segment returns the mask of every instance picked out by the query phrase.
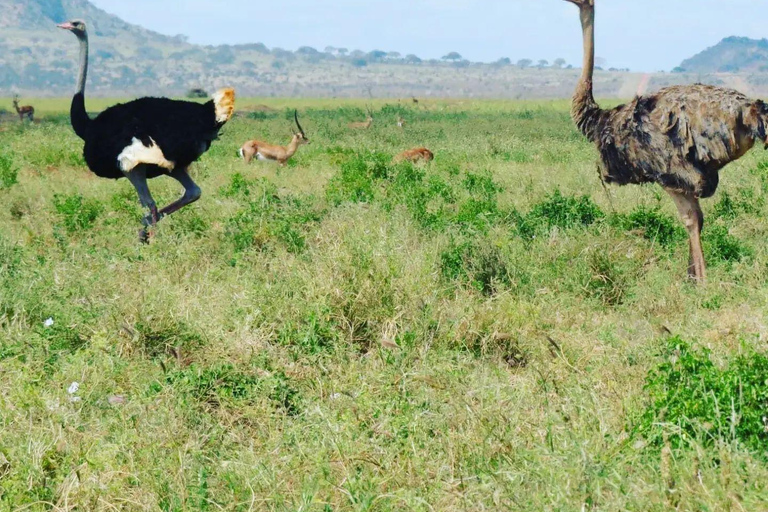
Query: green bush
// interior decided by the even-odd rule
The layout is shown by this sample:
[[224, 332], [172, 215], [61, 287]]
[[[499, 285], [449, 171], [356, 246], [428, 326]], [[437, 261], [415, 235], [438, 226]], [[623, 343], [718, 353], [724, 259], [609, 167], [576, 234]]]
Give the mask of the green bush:
[[374, 199], [376, 182], [388, 177], [390, 172], [388, 155], [379, 153], [369, 153], [365, 154], [359, 154], [347, 160], [342, 163], [340, 172], [331, 179], [326, 190], [327, 197], [330, 203], [337, 205], [346, 202], [370, 202]]
[[667, 248], [687, 238], [685, 229], [680, 221], [665, 214], [657, 208], [649, 208], [645, 206], [641, 206], [626, 215], [618, 214], [612, 218], [612, 223], [622, 229], [629, 231], [636, 231], [641, 232], [643, 237], [657, 244], [662, 247]]
[[462, 241], [453, 241], [440, 255], [440, 272], [445, 279], [462, 281], [487, 296], [496, 295], [502, 286], [511, 286], [511, 274], [506, 261], [499, 247], [491, 243]]
[[56, 194], [54, 197], [54, 207], [56, 211], [62, 219], [63, 224], [68, 233], [71, 233], [92, 228], [103, 209], [102, 205], [97, 200], [85, 198], [81, 195], [77, 194], [68, 195]]
[[715, 263], [719, 262], [730, 263], [738, 262], [753, 255], [753, 250], [745, 244], [730, 234], [725, 226], [719, 225], [714, 225], [705, 228], [702, 237], [702, 242], [707, 258], [710, 263]]
[[711, 445], [717, 441], [729, 442], [735, 440], [764, 456], [768, 455], [768, 359], [765, 354], [751, 351], [740, 355], [723, 367], [715, 364], [708, 349], [702, 348], [698, 349], [677, 337], [668, 340], [663, 353], [664, 361], [649, 373], [645, 388], [651, 401], [639, 422], [639, 431], [653, 442], [661, 442], [663, 430], [674, 447], [681, 447], [694, 440], [705, 445]]
[[535, 205], [527, 215], [521, 215], [517, 213], [511, 214], [515, 221], [517, 233], [524, 238], [530, 239], [541, 233], [545, 233], [556, 227], [563, 230], [589, 226], [604, 218], [606, 214], [587, 196], [564, 196], [558, 189], [543, 201]]
[[0, 190], [7, 189], [18, 183], [18, 169], [15, 165], [13, 158], [9, 155], [0, 152]]
[[275, 406], [290, 414], [299, 413], [299, 394], [290, 384], [288, 377], [282, 371], [273, 371], [264, 377], [257, 375], [255, 371], [243, 371], [230, 364], [223, 363], [209, 367], [199, 367], [193, 364], [187, 368], [170, 372], [166, 377], [166, 383], [197, 401], [201, 405], [207, 405], [213, 407], [231, 406], [236, 407], [255, 402], [262, 397], [267, 397]]

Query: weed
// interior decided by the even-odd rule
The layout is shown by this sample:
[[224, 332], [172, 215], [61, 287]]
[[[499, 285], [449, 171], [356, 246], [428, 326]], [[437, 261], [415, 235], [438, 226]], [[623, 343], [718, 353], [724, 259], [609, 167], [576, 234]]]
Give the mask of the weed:
[[686, 239], [687, 235], [681, 223], [677, 220], [663, 213], [657, 208], [649, 208], [645, 206], [641, 206], [626, 215], [616, 214], [611, 220], [613, 224], [627, 231], [639, 232], [644, 238], [653, 242], [664, 248], [668, 248], [681, 241]]
[[765, 415], [768, 404], [768, 388], [765, 383], [768, 372], [768, 357], [762, 353], [751, 351], [738, 356], [722, 367], [714, 363], [710, 350], [703, 348], [695, 348], [677, 336], [668, 340], [664, 348], [663, 362], [649, 373], [645, 389], [649, 396], [650, 402], [639, 423], [640, 432], [655, 442], [660, 442], [662, 430], [666, 431], [670, 441], [676, 447], [682, 447], [695, 440], [708, 447], [717, 441], [729, 442], [735, 440], [765, 456], [765, 447], [768, 440], [768, 420]]
[[84, 198], [82, 195], [76, 194], [68, 195], [56, 194], [54, 197], [54, 208], [61, 218], [66, 231], [71, 234], [76, 232], [89, 229], [93, 227], [98, 217], [102, 213], [103, 208], [99, 201], [95, 199]]
[[0, 153], [0, 190], [7, 189], [18, 183], [18, 169], [15, 164], [13, 158], [9, 155], [4, 153]]
[[720, 225], [713, 225], [706, 228], [702, 235], [702, 242], [707, 259], [711, 263], [731, 263], [738, 262], [750, 257], [754, 254], [752, 249], [729, 233], [727, 227]]

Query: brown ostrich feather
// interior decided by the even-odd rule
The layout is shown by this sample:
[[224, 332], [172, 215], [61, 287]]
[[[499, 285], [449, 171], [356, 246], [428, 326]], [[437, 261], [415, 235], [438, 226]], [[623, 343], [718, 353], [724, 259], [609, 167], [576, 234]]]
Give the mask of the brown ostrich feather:
[[565, 0], [579, 7], [583, 33], [584, 57], [581, 77], [573, 97], [572, 116], [578, 129], [595, 144], [600, 155], [599, 169], [604, 182], [620, 185], [650, 183], [660, 184], [673, 199], [689, 234], [690, 252], [689, 275], [699, 281], [705, 280], [705, 266], [700, 237], [704, 219], [698, 199], [713, 196], [719, 183], [719, 171], [729, 163], [740, 158], [759, 141], [767, 146], [768, 105], [759, 100], [753, 100], [734, 90], [700, 84], [668, 87], [653, 95], [637, 97], [630, 103], [608, 110], [601, 109], [593, 97], [594, 49], [594, 0]]

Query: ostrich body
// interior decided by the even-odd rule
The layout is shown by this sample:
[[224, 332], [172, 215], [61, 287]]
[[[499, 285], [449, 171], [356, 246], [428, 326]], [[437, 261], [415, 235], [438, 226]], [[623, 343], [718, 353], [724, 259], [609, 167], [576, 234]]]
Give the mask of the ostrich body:
[[239, 151], [239, 156], [244, 159], [246, 163], [250, 163], [255, 156], [258, 160], [271, 161], [277, 161], [281, 167], [295, 154], [300, 146], [310, 142], [300, 124], [298, 118], [297, 110], [294, 116], [297, 127], [299, 131], [293, 134], [291, 141], [287, 146], [282, 146], [270, 144], [259, 140], [251, 140], [246, 142]]
[[[231, 117], [234, 111], [234, 89], [223, 89], [217, 92], [212, 100], [204, 104], [160, 98], [145, 97], [110, 107], [92, 120], [85, 111], [84, 96], [88, 65], [88, 37], [85, 23], [77, 19], [58, 26], [74, 33], [80, 42], [80, 71], [77, 90], [73, 98], [70, 112], [73, 129], [84, 142], [84, 158], [89, 168], [98, 176], [111, 179], [127, 178], [137, 191], [141, 204], [150, 211], [143, 221], [145, 227], [153, 226], [162, 218], [199, 199], [201, 191], [188, 174], [187, 168], [210, 148], [211, 143], [217, 138], [220, 129]], [[167, 175], [177, 180], [185, 189], [183, 197], [158, 211], [147, 184], [147, 180], [162, 175]], [[148, 231], [144, 229], [139, 233], [142, 240], [147, 241]]]
[[591, 141], [595, 143], [600, 154], [600, 171], [605, 182], [620, 184], [658, 183], [672, 197], [688, 232], [690, 249], [689, 276], [698, 282], [706, 279], [705, 263], [700, 240], [704, 217], [698, 199], [711, 197], [717, 189], [720, 169], [743, 156], [759, 140], [767, 145], [768, 106], [759, 100], [753, 100], [734, 90], [704, 85], [676, 86], [666, 88], [653, 95], [637, 97], [630, 103], [608, 110], [600, 109], [593, 96], [594, 46], [594, 0], [565, 0], [579, 6], [584, 39], [584, 62], [581, 77], [573, 98], [572, 117], [579, 130]]

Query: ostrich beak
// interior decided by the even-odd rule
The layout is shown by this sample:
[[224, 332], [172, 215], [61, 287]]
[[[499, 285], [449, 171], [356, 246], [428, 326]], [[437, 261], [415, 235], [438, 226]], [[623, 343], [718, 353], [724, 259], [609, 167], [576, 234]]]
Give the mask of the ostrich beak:
[[72, 30], [75, 28], [73, 24], [69, 22], [64, 22], [66, 23], [57, 24], [57, 27], [63, 29], [68, 30]]

